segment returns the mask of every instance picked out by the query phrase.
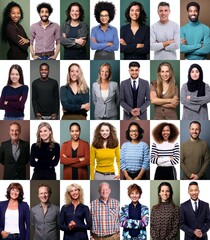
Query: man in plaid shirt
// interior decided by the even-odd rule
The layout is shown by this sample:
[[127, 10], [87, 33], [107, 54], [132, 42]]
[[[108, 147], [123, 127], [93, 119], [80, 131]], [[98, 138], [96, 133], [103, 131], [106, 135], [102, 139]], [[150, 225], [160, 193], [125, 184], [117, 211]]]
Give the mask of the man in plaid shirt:
[[99, 190], [100, 198], [95, 200], [91, 202], [91, 209], [92, 223], [91, 236], [91, 240], [116, 240], [120, 239], [120, 224], [119, 220], [120, 212], [120, 204], [118, 200], [109, 197], [111, 192], [110, 185], [106, 182], [102, 182], [99, 187]]

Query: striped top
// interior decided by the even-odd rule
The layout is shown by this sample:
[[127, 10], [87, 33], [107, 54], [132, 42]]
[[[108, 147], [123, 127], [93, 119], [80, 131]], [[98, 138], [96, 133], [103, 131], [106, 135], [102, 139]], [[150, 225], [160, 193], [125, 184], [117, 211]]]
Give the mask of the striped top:
[[120, 223], [119, 219], [120, 215], [120, 204], [118, 200], [111, 198], [109, 198], [107, 202], [108, 203], [106, 203], [100, 199], [97, 199], [91, 202], [90, 206], [91, 210], [92, 224], [92, 228], [91, 232], [101, 237], [114, 234], [119, 232], [120, 230]]
[[[4, 109], [5, 111], [5, 117], [24, 117], [24, 111], [25, 103], [27, 99], [28, 91], [28, 87], [27, 85], [23, 85], [19, 87], [15, 88], [8, 85], [3, 88], [0, 100], [0, 109]], [[6, 106], [3, 101], [7, 101], [8, 102]]]
[[180, 157], [179, 144], [177, 143], [164, 142], [160, 144], [154, 143], [152, 144], [151, 159], [151, 163], [156, 164], [159, 166], [172, 166], [179, 163]]
[[149, 150], [148, 144], [144, 142], [140, 142], [137, 144], [133, 144], [130, 142], [126, 142], [122, 144], [120, 155], [121, 155], [121, 160], [120, 164], [121, 168], [122, 171], [126, 170], [130, 172], [135, 172], [140, 170], [141, 169], [149, 170], [150, 159]]

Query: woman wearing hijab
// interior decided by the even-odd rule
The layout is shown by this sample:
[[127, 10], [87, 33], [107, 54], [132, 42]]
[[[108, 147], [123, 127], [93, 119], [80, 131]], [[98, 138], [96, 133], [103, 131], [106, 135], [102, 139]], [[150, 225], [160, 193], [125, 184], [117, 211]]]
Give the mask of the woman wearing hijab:
[[196, 64], [192, 64], [189, 69], [188, 72], [188, 82], [184, 84], [183, 85], [181, 89], [181, 102], [183, 105], [183, 113], [182, 120], [208, 120], [208, 110], [207, 105], [210, 101], [210, 89], [209, 85], [203, 82], [203, 71], [200, 65]]

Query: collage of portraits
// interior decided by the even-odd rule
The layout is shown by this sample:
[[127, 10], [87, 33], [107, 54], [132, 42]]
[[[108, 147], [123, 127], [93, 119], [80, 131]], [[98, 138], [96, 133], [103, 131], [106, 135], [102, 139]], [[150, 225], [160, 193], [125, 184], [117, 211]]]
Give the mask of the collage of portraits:
[[210, 2], [206, 0], [136, 0], [0, 0], [0, 7], [0, 168], [0, 239], [9, 240], [151, 240], [207, 240], [210, 235], [210, 215], [208, 191], [210, 184], [210, 123], [208, 113], [210, 109], [210, 83], [208, 77], [210, 62]]

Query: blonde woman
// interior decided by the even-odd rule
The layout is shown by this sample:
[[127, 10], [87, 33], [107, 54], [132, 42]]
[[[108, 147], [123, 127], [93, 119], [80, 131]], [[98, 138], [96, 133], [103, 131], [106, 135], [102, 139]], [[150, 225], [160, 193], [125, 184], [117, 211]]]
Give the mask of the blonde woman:
[[154, 120], [162, 120], [166, 119], [173, 120], [178, 120], [176, 108], [178, 106], [179, 102], [178, 94], [178, 90], [175, 79], [173, 69], [170, 63], [166, 62], [162, 62], [159, 66], [157, 72], [157, 80], [153, 81], [152, 81], [151, 85], [150, 94], [151, 103], [155, 104], [154, 105]]
[[93, 83], [92, 92], [92, 100], [94, 104], [95, 109], [94, 110], [94, 118], [98, 120], [103, 119], [110, 119], [116, 120], [118, 116], [119, 96], [118, 82], [111, 81], [112, 77], [112, 72], [111, 67], [109, 63], [105, 63], [101, 65], [100, 66], [98, 72], [98, 77], [97, 82]]
[[53, 137], [53, 131], [49, 123], [45, 122], [41, 122], [38, 127], [36, 137], [37, 135], [37, 142], [32, 144], [31, 150], [30, 165], [34, 168], [34, 172], [32, 178], [32, 180], [56, 180], [55, 166], [58, 164], [60, 156], [60, 147], [58, 143], [56, 143]]
[[73, 63], [69, 66], [68, 70], [67, 79], [67, 83], [66, 85], [61, 87], [60, 92], [61, 102], [63, 109], [63, 113], [62, 120], [85, 120], [87, 115], [87, 113], [90, 109], [89, 98], [89, 89], [83, 75], [83, 72], [79, 64], [75, 63]]
[[65, 240], [78, 239], [83, 240], [87, 240], [88, 238], [87, 234], [87, 230], [89, 230], [91, 225], [91, 221], [90, 212], [88, 206], [84, 205], [84, 197], [83, 190], [80, 185], [76, 184], [72, 184], [67, 187], [65, 194], [65, 205], [63, 206], [62, 207], [60, 215], [60, 228], [63, 232], [64, 230], [64, 235], [63, 239]]

